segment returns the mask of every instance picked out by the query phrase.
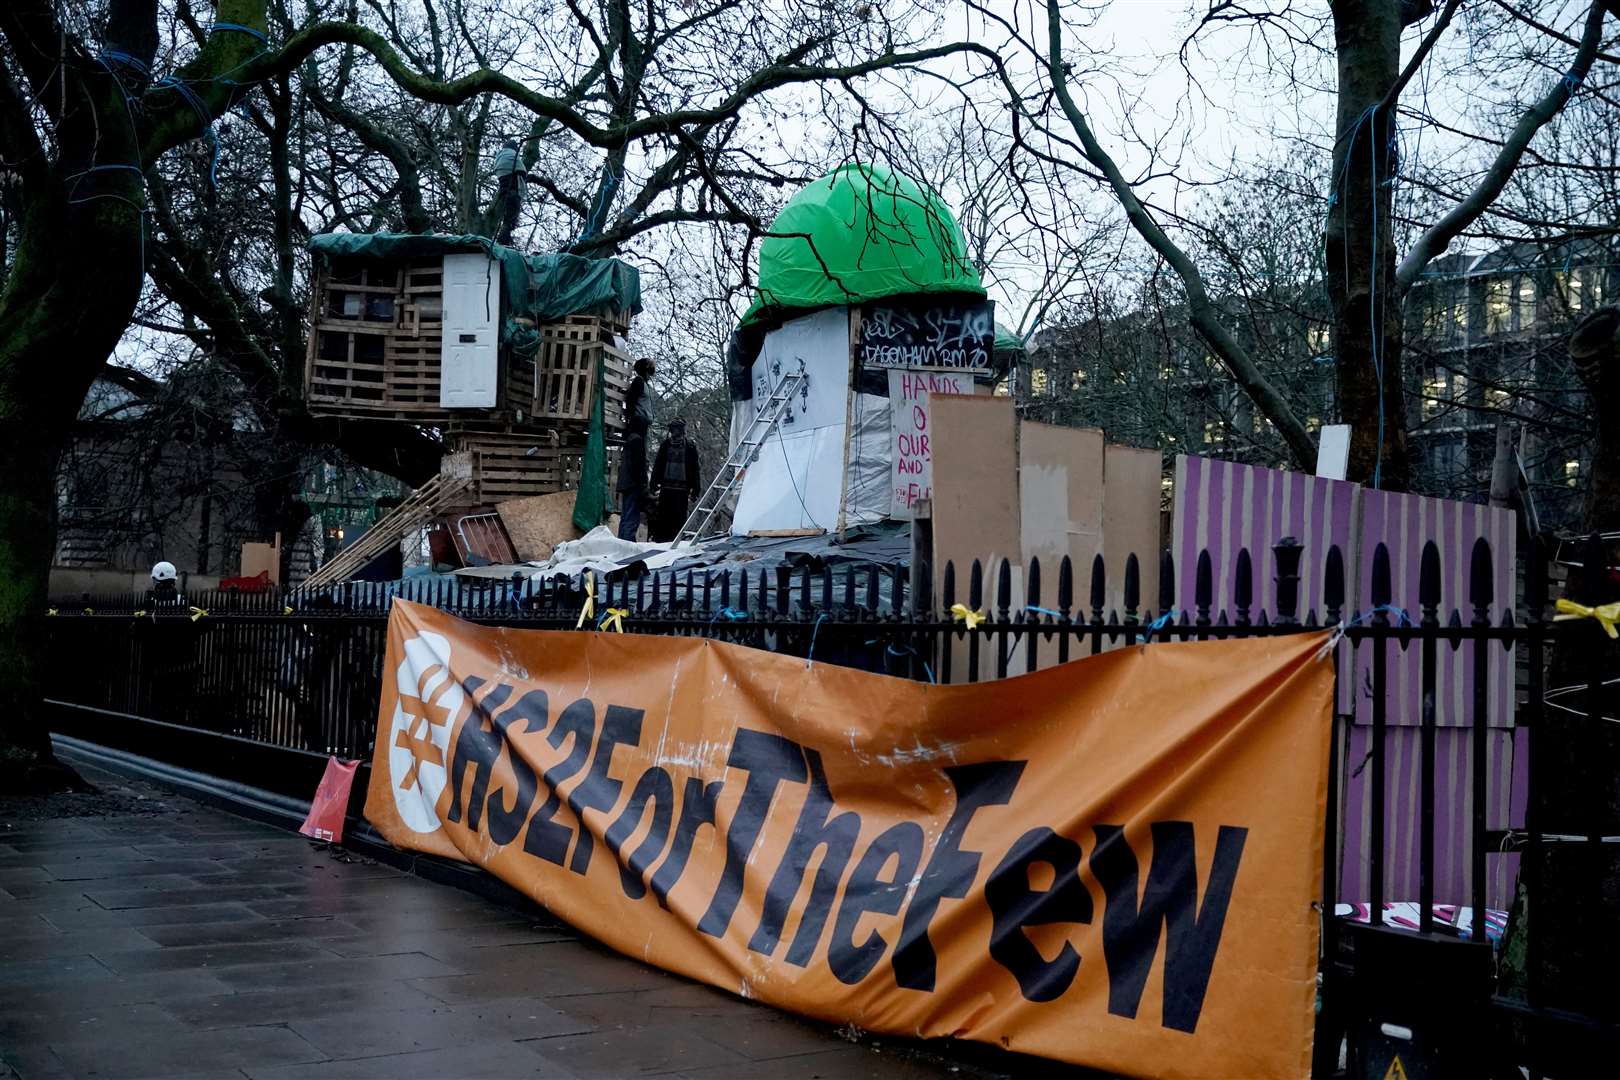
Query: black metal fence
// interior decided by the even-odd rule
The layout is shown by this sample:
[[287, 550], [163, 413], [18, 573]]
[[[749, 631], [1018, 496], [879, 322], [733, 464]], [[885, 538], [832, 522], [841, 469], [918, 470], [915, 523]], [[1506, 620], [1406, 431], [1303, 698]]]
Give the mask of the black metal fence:
[[[1572, 1010], [1522, 932], [1508, 974], [1489, 939], [1488, 864], [1517, 854], [1521, 889], [1535, 895], [1551, 865], [1546, 848], [1585, 847], [1601, 867], [1620, 828], [1600, 792], [1571, 800], [1546, 763], [1608, 753], [1602, 717], [1617, 717], [1614, 651], [1592, 620], [1554, 621], [1549, 615], [1546, 546], [1529, 543], [1519, 604], [1495, 596], [1492, 552], [1482, 540], [1472, 551], [1466, 596], [1444, 596], [1440, 551], [1428, 544], [1418, 559], [1419, 609], [1410, 615], [1392, 605], [1391, 552], [1375, 549], [1364, 609], [1347, 596], [1347, 571], [1337, 549], [1325, 553], [1315, 605], [1300, 611], [1301, 547], [1290, 539], [1256, 561], [1244, 551], [1235, 560], [1230, 610], [1214, 610], [1212, 560], [1204, 552], [1193, 569], [1192, 610], [1177, 610], [1177, 568], [1167, 556], [1161, 562], [1157, 603], [1144, 607], [1135, 559], [1127, 564], [1120, 609], [1104, 610], [1110, 586], [1100, 556], [1089, 569], [1081, 603], [1074, 565], [1063, 559], [1050, 594], [1034, 560], [1015, 595], [1012, 566], [941, 568], [937, 600], [930, 568], [868, 565], [618, 574], [595, 582], [594, 612], [621, 609], [624, 632], [708, 637], [903, 677], [946, 682], [999, 678], [1130, 644], [1244, 637], [1340, 626], [1337, 664], [1367, 684], [1341, 689], [1335, 720], [1322, 896], [1367, 904], [1370, 925], [1325, 918], [1319, 1075], [1331, 1075], [1346, 1031], [1351, 1075], [1383, 1075], [1383, 1064], [1434, 989], [1401, 973], [1412, 964], [1448, 972], [1512, 1020], [1482, 1034], [1483, 1013], [1469, 1014], [1475, 1030], [1463, 1051], [1442, 1035], [1408, 1035], [1405, 1062], [1510, 1060], [1539, 1075], [1576, 1047], [1615, 1038], [1615, 996], [1604, 987], [1600, 1006]], [[396, 594], [486, 624], [567, 630], [583, 624], [584, 580], [439, 580], [388, 585], [357, 583], [310, 595], [201, 596], [184, 603], [153, 604], [150, 597], [92, 597], [58, 601], [50, 625], [53, 694], [67, 704], [272, 746], [366, 759], [375, 736], [388, 606]], [[1416, 895], [1390, 896], [1387, 834], [1392, 825], [1389, 712], [1405, 691], [1417, 716]], [[1505, 670], [1517, 672], [1516, 753], [1529, 755], [1520, 813], [1489, 821], [1489, 681]], [[1339, 876], [1351, 834], [1343, 813], [1351, 781], [1371, 810], [1358, 892], [1345, 896]], [[1448, 860], [1466, 863], [1468, 931], [1436, 915], [1437, 868]], [[1612, 600], [1609, 561], [1594, 537], [1573, 592], [1588, 605]], [[1438, 736], [1460, 732], [1469, 790], [1440, 793]], [[1437, 696], [1436, 679], [1444, 652], [1468, 654], [1464, 689]], [[1416, 901], [1416, 924], [1391, 940], [1381, 920], [1386, 900]], [[1388, 940], [1473, 946], [1463, 961], [1413, 955]], [[1466, 816], [1466, 829], [1436, 830], [1436, 803]], [[1388, 671], [1416, 646], [1417, 680], [1393, 680]], [[1275, 581], [1273, 610], [1255, 608], [1257, 574]], [[1554, 704], [1564, 717], [1553, 744], [1536, 743]]]

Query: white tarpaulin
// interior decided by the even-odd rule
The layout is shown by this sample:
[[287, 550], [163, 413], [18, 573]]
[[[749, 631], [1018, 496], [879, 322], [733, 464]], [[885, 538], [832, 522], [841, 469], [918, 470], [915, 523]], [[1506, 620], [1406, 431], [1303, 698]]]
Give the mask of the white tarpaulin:
[[849, 320], [847, 308], [832, 308], [794, 319], [767, 334], [753, 368], [753, 399], [733, 411], [733, 447], [755, 412], [766, 404], [773, 388], [785, 374], [802, 369], [808, 374], [808, 393], [795, 395], [786, 414], [766, 441], [757, 460], [748, 466], [733, 521], [733, 534], [764, 530], [819, 528], [830, 530], [837, 528], [844, 466], [844, 439], [849, 388]]
[[671, 543], [655, 544], [621, 540], [606, 526], [598, 526], [583, 537], [558, 544], [549, 560], [514, 565], [467, 568], [456, 571], [457, 576], [509, 579], [516, 573], [535, 579], [575, 576], [588, 570], [603, 573], [618, 569], [633, 561], [643, 561], [648, 569], [660, 569], [703, 550], [699, 545], [677, 546]]

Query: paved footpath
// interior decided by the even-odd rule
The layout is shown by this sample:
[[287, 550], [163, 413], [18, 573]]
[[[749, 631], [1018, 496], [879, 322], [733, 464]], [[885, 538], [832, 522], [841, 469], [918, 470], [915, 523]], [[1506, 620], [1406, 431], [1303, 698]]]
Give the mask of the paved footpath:
[[[234, 1080], [478, 1077], [612, 1078], [651, 1075], [699, 1078], [967, 1078], [1005, 1075], [1003, 1068], [945, 1059], [905, 1042], [832, 1031], [633, 962], [583, 939], [535, 910], [522, 912], [209, 808], [134, 781], [87, 772], [102, 794], [58, 797], [33, 813], [0, 800], [0, 1078], [230, 1078]], [[1054, 1076], [1058, 1070], [1029, 1062], [1019, 1071]]]

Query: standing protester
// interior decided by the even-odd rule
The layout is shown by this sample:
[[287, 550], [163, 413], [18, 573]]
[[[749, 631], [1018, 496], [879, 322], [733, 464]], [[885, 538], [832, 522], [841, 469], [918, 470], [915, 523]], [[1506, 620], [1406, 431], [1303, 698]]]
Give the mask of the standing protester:
[[700, 464], [696, 448], [685, 437], [686, 422], [678, 417], [670, 423], [670, 433], [659, 448], [653, 465], [650, 491], [654, 504], [649, 526], [649, 538], [655, 542], [668, 542], [676, 538], [687, 517], [691, 491], [699, 482]]
[[645, 509], [647, 494], [647, 437], [651, 422], [651, 404], [647, 383], [656, 374], [656, 366], [652, 360], [643, 357], [635, 362], [633, 378], [626, 393], [625, 408], [627, 435], [617, 483], [617, 491], [621, 497], [619, 539], [634, 541]]
[[496, 238], [501, 245], [510, 245], [513, 232], [518, 221], [529, 175], [522, 167], [519, 155], [519, 144], [514, 140], [508, 140], [497, 154], [494, 164], [494, 172], [498, 185], [494, 208], [499, 226]]

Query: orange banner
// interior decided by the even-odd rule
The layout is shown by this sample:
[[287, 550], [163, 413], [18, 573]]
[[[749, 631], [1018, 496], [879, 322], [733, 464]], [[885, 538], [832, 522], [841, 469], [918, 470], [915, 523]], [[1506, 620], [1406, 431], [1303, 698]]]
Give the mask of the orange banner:
[[477, 627], [421, 605], [394, 601], [367, 816], [395, 845], [479, 864], [597, 939], [635, 958], [786, 1009], [894, 1035], [957, 1036], [1127, 1074], [1160, 1077], [1303, 1077], [1309, 1075], [1332, 677], [1319, 634], [1127, 648], [1020, 677], [975, 685], [929, 686], [700, 639]]

